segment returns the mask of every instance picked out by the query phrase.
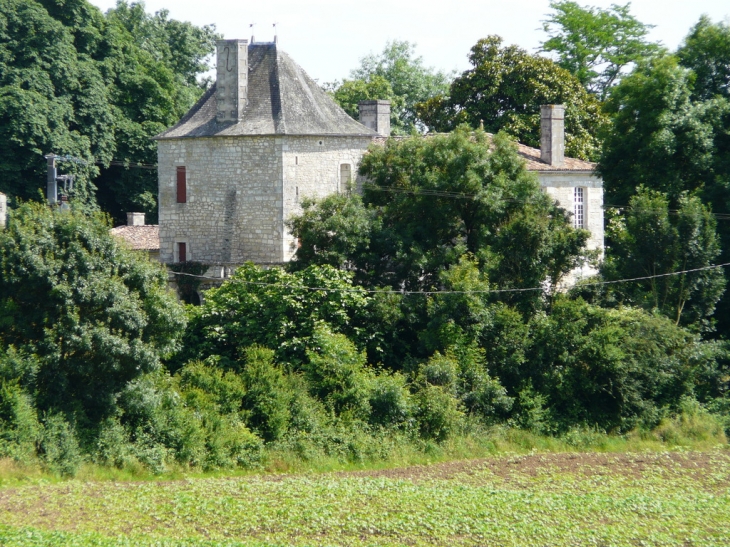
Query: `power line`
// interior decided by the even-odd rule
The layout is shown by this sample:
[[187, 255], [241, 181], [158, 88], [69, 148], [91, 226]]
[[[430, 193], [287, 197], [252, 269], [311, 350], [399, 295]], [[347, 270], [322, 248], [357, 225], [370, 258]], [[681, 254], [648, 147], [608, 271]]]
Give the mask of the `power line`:
[[[349, 292], [412, 295], [416, 294], [425, 295], [454, 294], [488, 294], [545, 291], [547, 286], [524, 288], [492, 289], [467, 291], [456, 291], [450, 290], [428, 291], [386, 290], [379, 290], [359, 288], [345, 288], [311, 287], [272, 283], [257, 282], [234, 279], [233, 282], [262, 286], [267, 286], [316, 291], [331, 292]], [[692, 269], [640, 277], [615, 280], [607, 280], [588, 283], [581, 283], [578, 287], [586, 287], [625, 283], [685, 274], [722, 268], [730, 265], [730, 262]], [[182, 272], [171, 272], [172, 274], [212, 280], [220, 280], [223, 278], [199, 275]]]
[[121, 160], [112, 160], [108, 162], [98, 160], [93, 163], [98, 165], [107, 166], [118, 166], [127, 168], [131, 167], [135, 167], [143, 169], [152, 170], [158, 170], [158, 164], [152, 164], [129, 162]]

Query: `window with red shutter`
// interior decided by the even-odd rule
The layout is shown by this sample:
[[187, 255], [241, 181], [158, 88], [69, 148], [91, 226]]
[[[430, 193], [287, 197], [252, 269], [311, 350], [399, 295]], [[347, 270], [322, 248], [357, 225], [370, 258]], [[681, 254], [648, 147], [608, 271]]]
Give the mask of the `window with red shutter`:
[[182, 242], [180, 242], [176, 245], [178, 245], [178, 262], [182, 263], [187, 261], [186, 243]]
[[186, 176], [186, 168], [183, 166], [178, 166], [177, 169], [177, 203], [186, 203], [187, 199]]

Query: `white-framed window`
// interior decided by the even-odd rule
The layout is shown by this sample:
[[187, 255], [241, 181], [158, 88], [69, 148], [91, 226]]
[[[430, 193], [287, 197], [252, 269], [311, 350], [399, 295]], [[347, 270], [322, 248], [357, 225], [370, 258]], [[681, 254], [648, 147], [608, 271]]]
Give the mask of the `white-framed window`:
[[585, 188], [581, 187], [574, 187], [574, 228], [585, 228]]
[[351, 164], [345, 163], [340, 165], [339, 182], [339, 192], [342, 192], [346, 190], [352, 179], [352, 168]]

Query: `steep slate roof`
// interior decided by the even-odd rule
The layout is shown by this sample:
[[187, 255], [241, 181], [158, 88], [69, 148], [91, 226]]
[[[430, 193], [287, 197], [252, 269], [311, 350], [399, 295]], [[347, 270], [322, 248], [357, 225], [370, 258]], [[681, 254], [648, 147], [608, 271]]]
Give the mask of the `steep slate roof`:
[[155, 139], [226, 136], [261, 135], [323, 135], [374, 136], [375, 132], [349, 117], [291, 58], [273, 43], [248, 45], [248, 104], [240, 122], [217, 123], [216, 118], [217, 103], [215, 94], [216, 86], [212, 86], [180, 121], [177, 125], [158, 135]]
[[135, 226], [123, 225], [110, 230], [111, 234], [124, 240], [128, 243], [133, 250], [159, 251], [160, 247], [159, 238], [159, 229], [158, 225], [151, 225]]

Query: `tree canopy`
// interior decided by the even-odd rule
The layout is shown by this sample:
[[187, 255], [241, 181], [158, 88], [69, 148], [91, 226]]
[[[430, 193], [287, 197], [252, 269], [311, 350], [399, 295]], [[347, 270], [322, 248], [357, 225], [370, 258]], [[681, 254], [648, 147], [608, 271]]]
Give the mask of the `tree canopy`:
[[311, 263], [353, 268], [357, 280], [369, 286], [386, 286], [398, 289], [429, 290], [440, 285], [440, 273], [468, 253], [474, 257], [491, 282], [507, 287], [539, 286], [546, 278], [556, 283], [579, 262], [588, 232], [572, 229], [566, 212], [559, 208], [541, 191], [534, 175], [527, 172], [523, 160], [517, 155], [514, 143], [505, 135], [490, 136], [482, 131], [474, 132], [462, 125], [448, 136], [412, 137], [402, 141], [390, 140], [383, 146], [373, 146], [363, 160], [359, 171], [370, 181], [364, 188], [362, 200], [357, 196], [327, 198], [315, 207], [313, 203], [305, 204], [305, 214], [291, 222], [293, 233], [303, 241], [291, 268], [304, 267]]
[[101, 214], [89, 216], [76, 212], [53, 211], [45, 205], [26, 203], [12, 210], [6, 230], [0, 232], [0, 342], [4, 348], [15, 347], [37, 357], [38, 365], [32, 376], [31, 390], [37, 393], [40, 409], [79, 413], [79, 419], [97, 420], [113, 411], [116, 397], [129, 381], [160, 366], [160, 360], [173, 352], [185, 320], [182, 309], [167, 286], [166, 274], [160, 265], [152, 263], [127, 249], [109, 234], [109, 225]]
[[415, 50], [416, 45], [407, 41], [395, 40], [387, 43], [381, 54], [370, 54], [362, 58], [360, 67], [351, 71], [350, 79], [346, 79], [341, 83], [332, 84], [334, 99], [352, 116], [357, 118], [357, 105], [358, 101], [378, 99], [391, 100], [391, 127], [395, 134], [407, 133], [420, 127], [415, 105], [441, 93], [446, 90], [451, 79], [450, 75], [425, 66], [422, 57], [416, 56]]
[[643, 24], [629, 13], [630, 3], [623, 6], [614, 4], [606, 9], [595, 7], [584, 7], [571, 0], [553, 0], [549, 6], [554, 10], [543, 24], [543, 29], [550, 37], [542, 43], [542, 51], [555, 53], [558, 58], [558, 64], [573, 74], [587, 90], [594, 94], [601, 100], [606, 99], [612, 86], [620, 80], [623, 71], [629, 66], [646, 59], [660, 51], [660, 45], [646, 41], [646, 37], [652, 25]]
[[71, 155], [87, 162], [63, 165], [66, 170], [77, 172], [74, 199], [91, 207], [96, 206], [96, 197], [104, 209], [118, 217], [132, 208], [156, 213], [156, 178], [154, 173], [109, 166], [111, 161], [155, 163], [157, 150], [150, 138], [180, 118], [202, 92], [205, 85], [196, 79], [207, 68], [205, 58], [212, 50], [215, 37], [212, 27], [201, 28], [169, 19], [165, 10], [151, 16], [145, 12], [143, 3], [120, 2], [105, 15], [85, 0], [73, 0], [61, 3], [45, 0], [9, 0], [0, 5], [0, 134], [5, 144], [0, 151], [0, 190], [13, 197], [34, 200], [45, 183], [45, 153]]
[[533, 147], [540, 147], [540, 106], [546, 104], [566, 104], [565, 130], [566, 138], [566, 155], [589, 160], [596, 155], [599, 147], [598, 132], [605, 121], [598, 100], [584, 89], [579, 80], [547, 58], [531, 54], [517, 46], [503, 46], [501, 37], [491, 36], [476, 43], [470, 51], [469, 58], [472, 67], [454, 80], [447, 95], [437, 96], [417, 106], [418, 116], [426, 126], [435, 131], [448, 131], [464, 121], [474, 128], [482, 126], [487, 131], [495, 133], [502, 130], [510, 134], [520, 142]]

